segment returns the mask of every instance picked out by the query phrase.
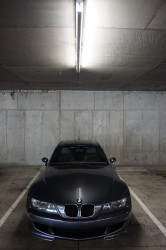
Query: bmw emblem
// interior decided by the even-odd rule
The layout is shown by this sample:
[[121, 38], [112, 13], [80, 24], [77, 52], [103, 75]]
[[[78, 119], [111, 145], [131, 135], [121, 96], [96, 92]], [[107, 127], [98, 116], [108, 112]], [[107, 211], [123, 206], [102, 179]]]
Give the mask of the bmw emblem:
[[81, 200], [80, 198], [75, 201], [78, 203], [82, 203], [82, 198]]

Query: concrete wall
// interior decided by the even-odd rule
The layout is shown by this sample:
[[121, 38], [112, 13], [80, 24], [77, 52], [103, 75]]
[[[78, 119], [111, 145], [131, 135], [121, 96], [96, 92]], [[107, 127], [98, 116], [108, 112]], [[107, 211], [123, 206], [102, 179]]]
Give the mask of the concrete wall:
[[97, 140], [104, 148], [109, 158], [114, 155], [117, 159], [117, 164], [135, 164], [139, 165], [148, 164], [166, 164], [166, 92], [124, 92], [116, 91], [112, 92], [106, 91], [56, 91], [48, 92], [38, 91], [4, 92], [0, 92], [0, 163], [17, 164], [41, 164], [41, 158], [44, 156], [50, 157], [53, 150], [59, 141], [65, 139], [84, 139]]

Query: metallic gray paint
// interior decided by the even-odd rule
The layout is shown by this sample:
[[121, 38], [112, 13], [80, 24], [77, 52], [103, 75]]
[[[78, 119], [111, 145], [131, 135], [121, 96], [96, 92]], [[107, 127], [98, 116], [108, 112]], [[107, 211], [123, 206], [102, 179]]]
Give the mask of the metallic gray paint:
[[[111, 165], [103, 166], [90, 166], [86, 165], [54, 166], [47, 165], [36, 181], [31, 186], [28, 194], [27, 205], [27, 213], [29, 217], [31, 229], [35, 236], [49, 240], [53, 240], [55, 238], [63, 238], [75, 240], [83, 240], [93, 238], [95, 238], [94, 235], [84, 238], [72, 236], [54, 235], [47, 235], [35, 228], [34, 223], [39, 223], [40, 225], [44, 225], [48, 227], [53, 227], [77, 229], [82, 229], [86, 230], [90, 228], [95, 228], [102, 227], [106, 228], [121, 222], [124, 222], [124, 226], [117, 231], [110, 234], [98, 235], [95, 237], [104, 237], [108, 236], [112, 238], [118, 236], [126, 231], [126, 228], [129, 223], [131, 214], [131, 203], [129, 190], [125, 182], [121, 180]], [[65, 216], [65, 204], [77, 204], [76, 201], [78, 198], [82, 198], [82, 204], [94, 204], [94, 213], [91, 217], [81, 218], [73, 218]], [[46, 213], [42, 213], [39, 211], [34, 211], [31, 205], [31, 198], [56, 204], [59, 215], [53, 215]], [[105, 203], [118, 200], [123, 198], [128, 196], [127, 208], [116, 212], [102, 214], [102, 207]]]

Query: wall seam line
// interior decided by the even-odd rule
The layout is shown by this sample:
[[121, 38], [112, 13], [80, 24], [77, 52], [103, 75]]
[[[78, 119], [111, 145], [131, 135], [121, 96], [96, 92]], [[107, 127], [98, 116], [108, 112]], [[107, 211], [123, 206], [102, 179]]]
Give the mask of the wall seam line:
[[44, 142], [43, 138], [44, 126], [43, 122], [44, 124], [44, 110], [42, 108], [41, 112], [42, 110], [42, 134], [41, 132], [42, 139], [42, 143], [41, 152], [43, 158], [43, 140]]
[[125, 160], [124, 159], [125, 155], [124, 157], [125, 153], [124, 152], [125, 151], [124, 146], [124, 137], [125, 123], [125, 117], [124, 113], [125, 109], [124, 102], [124, 96], [125, 92], [123, 91], [123, 154], [122, 165], [124, 165]]
[[61, 89], [59, 92], [59, 143], [61, 140], [61, 110], [62, 112], [61, 107]]
[[6, 146], [5, 159], [6, 165], [7, 163], [7, 129], [8, 119], [7, 114], [8, 116], [7, 112], [7, 108], [6, 111]]
[[159, 159], [158, 163], [160, 166], [161, 160], [160, 162], [160, 157], [161, 153], [160, 152], [161, 148], [160, 144], [160, 140], [161, 126], [161, 113], [159, 109], [159, 149], [158, 147], [159, 155]]
[[74, 113], [74, 139], [76, 139], [75, 134], [76, 136], [75, 131], [76, 127], [75, 118], [75, 110], [73, 111]]
[[93, 118], [94, 118], [95, 104], [95, 100], [96, 92], [94, 90], [94, 109], [92, 110], [92, 139], [94, 142], [94, 137], [93, 128], [94, 122], [93, 124], [94, 119]]
[[111, 111], [107, 111], [105, 112], [109, 112], [109, 157], [108, 155], [110, 161], [111, 155], [111, 150], [110, 152], [111, 147], [111, 143], [110, 134], [110, 129], [111, 131], [110, 126], [110, 122], [111, 114], [110, 116]]
[[25, 111], [23, 111], [24, 125], [24, 164], [26, 164], [26, 157], [25, 144], [25, 115], [26, 115]]

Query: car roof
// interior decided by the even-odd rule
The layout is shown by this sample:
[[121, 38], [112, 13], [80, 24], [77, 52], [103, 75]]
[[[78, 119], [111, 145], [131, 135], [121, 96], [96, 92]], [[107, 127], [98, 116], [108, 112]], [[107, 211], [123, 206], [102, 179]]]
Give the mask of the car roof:
[[58, 145], [58, 147], [65, 146], [69, 146], [73, 145], [78, 146], [92, 146], [101, 147], [99, 143], [95, 141], [85, 140], [63, 140], [65, 141], [61, 141]]

